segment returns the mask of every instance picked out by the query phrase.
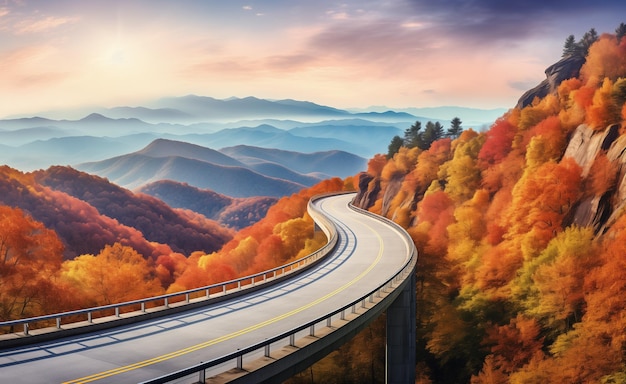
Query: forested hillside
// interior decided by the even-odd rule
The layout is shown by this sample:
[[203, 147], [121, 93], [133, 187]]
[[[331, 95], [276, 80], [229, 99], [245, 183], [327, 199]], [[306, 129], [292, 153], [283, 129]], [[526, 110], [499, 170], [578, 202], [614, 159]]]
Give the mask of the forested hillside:
[[546, 72], [549, 78], [500, 119], [485, 133], [467, 129], [456, 139], [445, 138], [424, 144], [421, 129], [408, 129], [397, 148], [390, 147], [390, 154], [371, 158], [367, 173], [360, 174], [358, 204], [394, 220], [407, 229], [419, 249], [417, 322], [418, 375], [420, 383], [622, 383], [626, 381], [626, 187], [626, 37], [623, 23], [615, 34], [596, 35], [592, 29], [579, 43], [568, 40], [563, 60]]
[[190, 185], [169, 180], [164, 180], [145, 185], [137, 191], [160, 199], [171, 207], [185, 209], [199, 213], [210, 219], [214, 220], [226, 227], [238, 230], [251, 225], [263, 218], [269, 209], [278, 199], [274, 197], [264, 197], [234, 198], [217, 193], [211, 190], [200, 189]]
[[120, 242], [133, 248], [146, 257], [156, 257], [161, 254], [163, 245], [175, 252], [189, 253], [200, 250], [210, 252], [217, 250], [234, 235], [231, 231], [200, 215], [174, 210], [162, 202], [146, 195], [136, 195], [101, 178], [83, 173], [67, 167], [52, 167], [45, 171], [25, 173], [6, 167], [0, 167], [0, 204], [22, 209], [34, 220], [38, 221], [56, 232], [64, 246], [64, 258], [69, 259], [84, 253], [96, 253], [106, 245]]
[[349, 180], [331, 179], [279, 201], [239, 200], [231, 204], [221, 214], [236, 215], [246, 206], [267, 211], [265, 217], [251, 226], [236, 233], [191, 210], [177, 210], [150, 196], [131, 192], [100, 178], [65, 167], [52, 167], [45, 171], [25, 173], [4, 166], [0, 171], [0, 321], [22, 318], [131, 300], [211, 284], [275, 267], [312, 252], [326, 242], [323, 233], [314, 234], [314, 225], [306, 210], [309, 198], [314, 194], [353, 188]]

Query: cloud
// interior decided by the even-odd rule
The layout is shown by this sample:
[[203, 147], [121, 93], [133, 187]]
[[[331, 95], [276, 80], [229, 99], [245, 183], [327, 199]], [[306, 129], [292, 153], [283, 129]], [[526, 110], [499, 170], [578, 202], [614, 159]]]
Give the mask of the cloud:
[[391, 65], [409, 65], [412, 61], [434, 54], [440, 43], [437, 38], [429, 34], [428, 30], [416, 28], [406, 28], [394, 20], [378, 20], [366, 22], [335, 23], [311, 38], [309, 45], [313, 51], [322, 56], [333, 56], [351, 62], [384, 63]]
[[252, 6], [246, 5], [241, 8], [246, 11], [251, 11], [253, 9]]
[[[440, 0], [436, 1], [406, 0], [412, 15], [429, 19], [438, 26], [437, 30], [457, 35], [462, 40], [476, 43], [507, 40], [515, 40], [526, 37], [539, 35], [548, 31], [559, 30], [560, 26], [567, 21], [576, 20], [578, 24], [593, 14], [600, 15], [612, 15], [618, 12], [626, 12], [626, 2], [619, 0], [611, 0], [599, 2], [594, 2], [583, 0], [558, 0], [534, 2], [530, 3], [526, 0], [476, 0], [472, 1], [460, 0]], [[567, 36], [566, 30], [563, 39]]]
[[222, 57], [216, 60], [207, 59], [203, 63], [193, 65], [187, 70], [186, 75], [195, 78], [199, 76], [204, 76], [218, 74], [222, 77], [226, 77], [239, 79], [256, 78], [270, 74], [279, 74], [283, 76], [302, 71], [315, 67], [319, 64], [320, 59], [311, 55], [294, 53], [296, 54], [275, 55], [264, 57]]
[[0, 55], [0, 70], [9, 72], [27, 67], [33, 63], [42, 62], [46, 60], [57, 51], [53, 47], [46, 45], [39, 45], [35, 46], [26, 46]]
[[290, 55], [286, 55], [274, 56], [268, 57], [265, 63], [265, 66], [273, 70], [284, 71], [294, 71], [303, 69], [314, 65], [319, 61], [316, 57], [306, 54], [294, 54]]
[[349, 19], [349, 16], [347, 12], [334, 12], [330, 11], [332, 12], [328, 12], [329, 15], [332, 19], [337, 20], [345, 20]]
[[19, 35], [20, 34], [24, 34], [45, 32], [49, 30], [54, 29], [60, 26], [76, 22], [79, 19], [76, 17], [54, 17], [50, 16], [42, 19], [32, 20], [24, 20], [17, 23], [14, 27], [14, 33]]
[[57, 84], [66, 80], [72, 77], [72, 74], [67, 72], [47, 72], [43, 73], [38, 73], [34, 74], [26, 75], [12, 79], [12, 83], [22, 88], [34, 87], [39, 88], [45, 84]]
[[45, 45], [40, 45], [36, 46], [28, 46], [0, 55], [0, 82], [23, 88], [33, 86], [40, 86], [43, 84], [48, 84], [57, 83], [71, 77], [71, 73], [65, 72], [56, 72], [48, 66], [41, 64], [50, 62], [58, 51], [53, 47]]

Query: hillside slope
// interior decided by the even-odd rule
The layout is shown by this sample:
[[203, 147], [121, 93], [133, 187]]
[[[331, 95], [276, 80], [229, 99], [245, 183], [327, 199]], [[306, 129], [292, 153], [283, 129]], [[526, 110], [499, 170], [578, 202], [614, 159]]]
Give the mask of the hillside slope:
[[356, 204], [392, 219], [408, 229], [419, 250], [418, 282], [418, 349], [420, 382], [455, 383], [544, 383], [623, 382], [626, 375], [626, 338], [626, 251], [626, 134], [626, 37], [606, 34], [589, 46], [587, 57], [567, 58], [546, 72], [547, 81], [521, 97], [518, 105], [499, 119], [487, 132], [465, 131], [457, 140], [441, 139], [425, 150], [404, 146], [389, 160], [380, 155], [370, 160], [367, 172], [359, 176]]
[[219, 194], [210, 190], [204, 190], [185, 184], [166, 180], [148, 184], [142, 187], [137, 191], [155, 197], [163, 201], [171, 207], [187, 209], [201, 214], [210, 219], [218, 222], [224, 226], [238, 230], [251, 225], [263, 218], [271, 206], [277, 202], [278, 198], [268, 197], [234, 198]]
[[0, 170], [0, 204], [21, 209], [33, 218], [56, 232], [65, 247], [64, 258], [69, 259], [82, 254], [96, 254], [106, 246], [118, 242], [132, 247], [145, 257], [155, 257], [161, 254], [163, 245], [171, 251], [187, 254], [197, 251], [210, 252], [218, 249], [232, 237], [232, 232], [203, 217], [184, 215], [173, 210], [163, 202], [145, 195], [136, 195], [103, 179], [64, 167], [53, 167], [48, 170], [31, 173], [24, 173], [3, 166]]

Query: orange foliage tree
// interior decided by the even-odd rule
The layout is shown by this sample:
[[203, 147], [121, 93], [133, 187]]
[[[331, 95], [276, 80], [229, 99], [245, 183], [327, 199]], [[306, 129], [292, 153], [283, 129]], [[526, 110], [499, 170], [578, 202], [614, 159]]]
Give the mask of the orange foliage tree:
[[56, 280], [61, 267], [63, 247], [55, 233], [24, 214], [21, 210], [0, 205], [0, 320], [8, 320], [40, 315], [57, 311], [67, 306], [68, 295], [63, 292], [63, 285]]

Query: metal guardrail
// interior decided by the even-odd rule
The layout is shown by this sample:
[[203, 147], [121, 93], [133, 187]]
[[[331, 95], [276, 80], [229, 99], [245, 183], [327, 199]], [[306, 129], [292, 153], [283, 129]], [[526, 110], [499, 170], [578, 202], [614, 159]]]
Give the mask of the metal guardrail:
[[[16, 320], [0, 322], [0, 328], [22, 326], [23, 330], [22, 339], [30, 334], [30, 325], [43, 322], [55, 321], [57, 330], [61, 330], [63, 325], [78, 323], [62, 323], [63, 318], [81, 316], [86, 317], [85, 332], [89, 332], [89, 325], [94, 323], [96, 313], [114, 312], [115, 316], [111, 323], [111, 327], [115, 326], [115, 318], [122, 318], [124, 308], [135, 308], [140, 307], [140, 313], [154, 315], [160, 311], [167, 316], [170, 305], [176, 302], [172, 299], [179, 298], [184, 301], [183, 305], [191, 303], [191, 297], [195, 294], [204, 294], [197, 299], [206, 300], [206, 304], [211, 303], [210, 299], [218, 297], [219, 298], [264, 284], [274, 282], [280, 278], [298, 271], [302, 271], [312, 266], [332, 251], [337, 244], [337, 230], [333, 223], [315, 209], [313, 202], [327, 196], [328, 194], [314, 196], [309, 202], [307, 208], [310, 214], [321, 227], [329, 240], [322, 248], [304, 257], [287, 264], [255, 274], [211, 285], [174, 293], [108, 305]], [[148, 304], [155, 304], [152, 313], [148, 311]], [[0, 338], [0, 349], [4, 341]], [[139, 314], [137, 321], [142, 318]], [[130, 309], [127, 313], [135, 311]]]
[[[236, 368], [241, 370], [243, 366], [243, 359], [245, 355], [263, 350], [264, 357], [270, 357], [270, 346], [279, 341], [289, 339], [289, 346], [295, 346], [295, 334], [308, 329], [311, 336], [315, 336], [315, 325], [325, 321], [329, 328], [333, 317], [339, 315], [341, 319], [345, 319], [346, 311], [356, 312], [357, 305], [364, 309], [367, 302], [373, 303], [376, 297], [381, 297], [388, 294], [389, 290], [393, 291], [403, 286], [414, 272], [416, 267], [418, 254], [412, 239], [405, 230], [396, 223], [386, 218], [350, 205], [352, 209], [372, 217], [395, 228], [403, 237], [411, 251], [405, 264], [398, 272], [375, 289], [367, 293], [358, 299], [351, 302], [340, 308], [290, 330], [263, 341], [235, 351], [227, 355], [204, 362], [149, 380], [141, 382], [140, 384], [162, 384], [193, 375], [198, 375], [200, 382], [205, 383], [206, 370], [229, 361], [236, 361]], [[333, 194], [327, 194], [316, 198], [324, 197]]]

